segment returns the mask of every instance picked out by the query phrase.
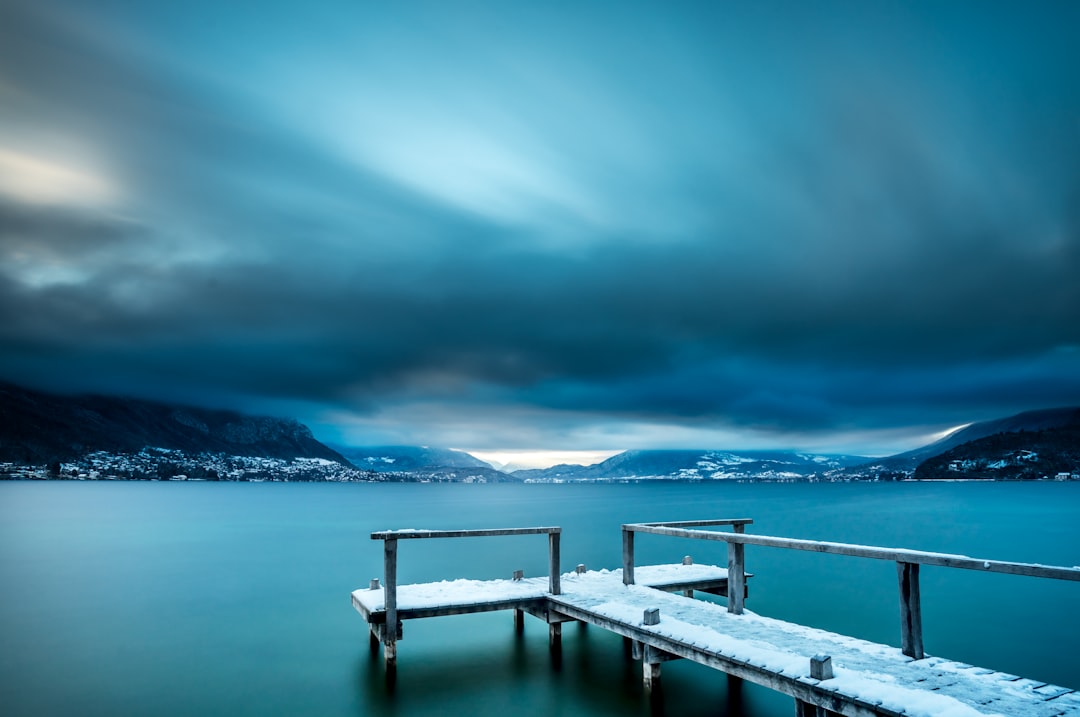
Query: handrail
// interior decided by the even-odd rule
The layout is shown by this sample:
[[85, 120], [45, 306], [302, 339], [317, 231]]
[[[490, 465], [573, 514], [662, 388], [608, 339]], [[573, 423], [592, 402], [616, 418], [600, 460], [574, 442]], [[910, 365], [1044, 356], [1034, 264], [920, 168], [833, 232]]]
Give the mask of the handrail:
[[[633, 533], [644, 533], [725, 542], [728, 546], [728, 612], [742, 614], [745, 585], [744, 545], [754, 545], [875, 559], [895, 561], [897, 565], [900, 602], [903, 653], [918, 660], [926, 656], [923, 649], [919, 578], [919, 565], [927, 565], [1073, 581], [1080, 581], [1080, 566], [1068, 567], [972, 558], [968, 556], [935, 552], [759, 535], [747, 535], [742, 530], [744, 519], [622, 524], [623, 546], [623, 583], [633, 584]], [[685, 526], [702, 526], [707, 525], [733, 525], [735, 532], [725, 532], [689, 529]]]
[[561, 593], [560, 543], [561, 526], [518, 528], [455, 530], [425, 530], [410, 529], [375, 531], [370, 534], [371, 540], [382, 540], [384, 544], [384, 593], [385, 623], [382, 636], [387, 664], [393, 664], [396, 660], [396, 643], [401, 631], [401, 624], [397, 617], [397, 544], [400, 539], [450, 538], [471, 537], [489, 537], [518, 535], [547, 534], [549, 539], [549, 592], [555, 596]]
[[430, 530], [404, 529], [371, 532], [371, 540], [402, 539], [444, 538], [467, 537], [487, 537], [513, 535], [545, 534], [561, 533], [561, 527], [531, 527], [527, 528], [485, 529], [453, 530]]
[[745, 525], [753, 523], [753, 519], [745, 518], [739, 518], [735, 519], [716, 519], [700, 520], [678, 521], [668, 521], [648, 523], [632, 524], [652, 527], [656, 526], [673, 527], [712, 526], [733, 526], [734, 531], [741, 533]]
[[653, 534], [774, 547], [926, 565], [937, 566], [1076, 581], [1080, 581], [1080, 567], [1051, 566], [1038, 564], [973, 558], [969, 556], [898, 548], [893, 548], [772, 536], [725, 533], [715, 531], [689, 530], [677, 527], [675, 523], [643, 523], [623, 525], [624, 529]]

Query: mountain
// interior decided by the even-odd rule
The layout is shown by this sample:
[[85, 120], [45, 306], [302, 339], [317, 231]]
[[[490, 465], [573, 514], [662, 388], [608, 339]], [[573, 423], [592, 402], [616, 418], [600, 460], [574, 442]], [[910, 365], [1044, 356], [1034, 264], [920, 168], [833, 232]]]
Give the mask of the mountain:
[[443, 482], [515, 482], [521, 480], [517, 476], [498, 470], [491, 465], [463, 451], [435, 447], [395, 446], [359, 447], [334, 445], [336, 449], [360, 468], [377, 472], [394, 480], [417, 480]]
[[877, 460], [860, 468], [880, 468], [910, 472], [914, 471], [924, 462], [965, 444], [999, 434], [1025, 432], [1034, 432], [1065, 427], [1076, 424], [1080, 419], [1080, 408], [1074, 407], [1026, 411], [1006, 418], [973, 423], [923, 447]]
[[[1002, 479], [1023, 480], [1053, 478], [1060, 476], [1080, 476], [1080, 409], [1066, 409], [1065, 414], [1066, 425], [1053, 425], [1062, 415], [1056, 415], [1049, 427], [1032, 429], [1026, 428], [1000, 432], [963, 443], [921, 462], [915, 470], [914, 477], [921, 480], [946, 479]], [[1036, 422], [1028, 425], [1049, 425]]]
[[592, 466], [560, 465], [545, 469], [521, 470], [513, 473], [514, 477], [536, 481], [570, 481], [635, 479], [644, 478], [689, 479], [766, 480], [798, 480], [867, 462], [865, 457], [834, 455], [820, 455], [788, 451], [637, 450], [624, 452]]
[[125, 398], [98, 396], [60, 396], [33, 391], [10, 384], [0, 382], [0, 461], [31, 465], [76, 459], [91, 453], [134, 454], [147, 447], [181, 451], [188, 454], [210, 453], [279, 459], [320, 459], [348, 465], [344, 457], [316, 440], [308, 428], [295, 420], [246, 415], [236, 412], [205, 409]]
[[334, 448], [356, 466], [380, 472], [398, 472], [437, 467], [494, 469], [491, 465], [465, 452], [441, 448], [406, 446], [387, 446], [365, 447], [341, 446], [335, 445]]

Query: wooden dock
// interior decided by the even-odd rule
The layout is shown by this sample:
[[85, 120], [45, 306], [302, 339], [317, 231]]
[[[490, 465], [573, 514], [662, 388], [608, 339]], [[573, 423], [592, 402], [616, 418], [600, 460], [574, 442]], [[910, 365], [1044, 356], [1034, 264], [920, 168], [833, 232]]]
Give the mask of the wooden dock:
[[[963, 556], [745, 534], [749, 518], [675, 523], [623, 525], [623, 568], [615, 570], [587, 570], [581, 565], [565, 575], [560, 570], [558, 527], [465, 531], [388, 531], [373, 533], [371, 538], [384, 541], [384, 580], [352, 592], [352, 603], [369, 624], [375, 650], [381, 642], [390, 675], [395, 668], [402, 620], [499, 610], [514, 610], [517, 629], [522, 629], [525, 612], [546, 621], [553, 651], [559, 649], [562, 622], [579, 621], [619, 634], [632, 643], [634, 659], [641, 659], [646, 689], [656, 686], [662, 662], [685, 658], [794, 697], [796, 716], [817, 717], [836, 714], [863, 717], [999, 715], [1022, 717], [1080, 716], [1080, 694], [1070, 689], [926, 655], [923, 650], [917, 567], [924, 564], [1079, 581], [1080, 569], [974, 559]], [[748, 544], [897, 561], [901, 625], [901, 648], [892, 647], [749, 613], [743, 607], [747, 593], [743, 546]], [[402, 586], [396, 584], [397, 541], [403, 539], [495, 536], [544, 533], [548, 536], [550, 575], [526, 578], [519, 573], [505, 580], [457, 580]], [[643, 533], [728, 542], [728, 566], [695, 565], [688, 559], [675, 565], [635, 566], [634, 535]], [[692, 598], [694, 590], [727, 596], [727, 606]], [[732, 526], [733, 532], [699, 529]]]

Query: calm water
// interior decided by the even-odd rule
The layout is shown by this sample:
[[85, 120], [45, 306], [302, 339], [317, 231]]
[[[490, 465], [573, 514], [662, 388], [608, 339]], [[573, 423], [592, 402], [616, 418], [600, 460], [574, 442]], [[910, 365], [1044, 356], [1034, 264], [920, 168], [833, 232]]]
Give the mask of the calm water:
[[[752, 517], [751, 532], [963, 553], [974, 557], [1080, 565], [1080, 484], [687, 485], [418, 485], [146, 483], [0, 483], [0, 711], [7, 715], [374, 715], [394, 717], [446, 714], [568, 716], [649, 714], [637, 664], [624, 659], [619, 637], [566, 625], [562, 665], [555, 670], [548, 655], [546, 626], [528, 617], [524, 639], [515, 638], [509, 612], [406, 622], [396, 689], [387, 691], [380, 661], [368, 653], [366, 625], [350, 606], [348, 593], [381, 573], [381, 544], [367, 538], [371, 530], [414, 527], [472, 528], [554, 524], [563, 526], [563, 566], [619, 567], [621, 522], [716, 517]], [[926, 651], [1080, 689], [1080, 584], [925, 567], [922, 578]], [[754, 611], [897, 645], [899, 638], [895, 567], [890, 563], [747, 546], [748, 569], [755, 573], [747, 606]], [[399, 580], [409, 582], [458, 577], [504, 577], [519, 567], [534, 575], [546, 573], [546, 541], [541, 535], [509, 538], [405, 542], [400, 546]], [[674, 662], [663, 666], [666, 717], [705, 715], [790, 716], [791, 700], [751, 685], [730, 696], [723, 675], [693, 664]], [[642, 535], [637, 542], [638, 562], [673, 562], [690, 552], [697, 562], [725, 563], [724, 546]]]

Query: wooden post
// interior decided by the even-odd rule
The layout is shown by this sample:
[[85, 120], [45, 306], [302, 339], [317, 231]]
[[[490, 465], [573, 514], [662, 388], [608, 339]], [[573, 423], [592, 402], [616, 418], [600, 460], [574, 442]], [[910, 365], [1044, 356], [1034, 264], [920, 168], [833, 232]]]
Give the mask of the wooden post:
[[897, 567], [899, 586], [900, 608], [902, 639], [902, 653], [917, 660], [925, 657], [923, 645], [919, 577], [919, 563], [898, 562]]
[[731, 542], [728, 545], [728, 583], [727, 594], [728, 612], [734, 614], [743, 614], [745, 590], [745, 575], [744, 544]]
[[808, 703], [796, 698], [795, 701], [795, 717], [820, 717], [821, 712], [817, 706]]
[[522, 634], [524, 631], [524, 611], [521, 609], [514, 609], [514, 626], [516, 634]]
[[372, 578], [369, 585], [369, 590], [373, 590], [372, 591], [380, 589], [380, 584], [378, 578]]
[[734, 534], [735, 533], [741, 534], [745, 533], [745, 524], [741, 523], [736, 523], [732, 526]]
[[561, 594], [560, 540], [561, 534], [557, 532], [551, 532], [549, 535], [549, 592], [553, 595], [557, 595]]
[[649, 663], [648, 660], [643, 660], [643, 675], [644, 687], [647, 692], [652, 690], [658, 685], [661, 675], [661, 663]]
[[396, 643], [398, 632], [398, 626], [396, 596], [397, 539], [384, 539], [384, 601], [386, 622], [383, 633], [384, 653], [386, 665], [391, 667], [396, 665]]
[[578, 564], [576, 568], [575, 569], [576, 574], [583, 574], [587, 572], [587, 570], [585, 564]]
[[549, 624], [549, 646], [551, 650], [558, 651], [561, 647], [562, 623], [556, 622]]
[[742, 694], [744, 681], [743, 678], [727, 673], [727, 714], [742, 714]]
[[622, 533], [623, 543], [623, 583], [626, 585], [634, 584], [634, 532], [623, 525]]
[[369, 632], [369, 648], [372, 656], [376, 656], [379, 648], [380, 640], [377, 631], [373, 625], [372, 628]]
[[644, 688], [647, 693], [659, 687], [659, 683], [661, 675], [661, 660], [654, 655], [654, 648], [648, 645], [644, 645], [642, 652], [643, 682]]
[[660, 612], [658, 608], [650, 608], [644, 610], [643, 617], [643, 625], [650, 626], [660, 624]]
[[834, 675], [831, 660], [831, 656], [818, 654], [811, 658], [810, 665], [810, 677], [821, 681], [832, 679]]

